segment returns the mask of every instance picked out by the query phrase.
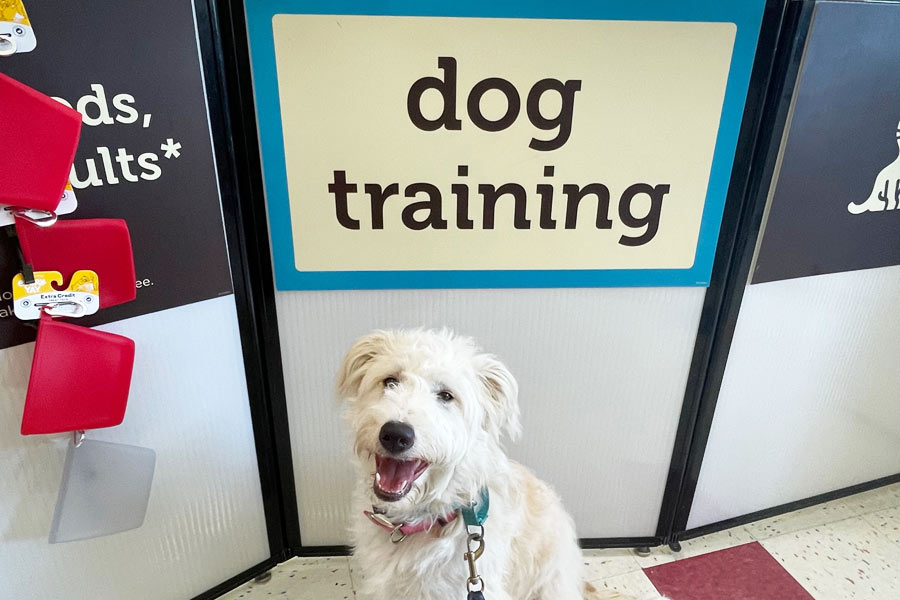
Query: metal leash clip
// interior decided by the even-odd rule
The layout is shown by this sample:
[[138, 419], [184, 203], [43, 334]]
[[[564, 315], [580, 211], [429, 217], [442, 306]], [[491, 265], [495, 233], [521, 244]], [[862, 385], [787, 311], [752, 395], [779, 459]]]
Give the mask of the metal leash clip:
[[87, 313], [87, 307], [79, 301], [59, 301], [58, 302], [36, 303], [34, 306], [40, 309], [47, 314], [54, 317], [66, 317], [75, 318], [83, 316]]
[[35, 209], [31, 209], [19, 206], [8, 206], [4, 208], [15, 216], [40, 227], [48, 227], [54, 225], [58, 219], [57, 215], [54, 211], [50, 211]]
[[[483, 591], [485, 587], [483, 580], [479, 574], [476, 565], [476, 561], [482, 556], [485, 547], [484, 538], [484, 526], [479, 526], [479, 532], [469, 532], [467, 539], [467, 551], [464, 556], [468, 566], [469, 574], [466, 583], [468, 594], [468, 600], [484, 600]], [[473, 542], [477, 544], [473, 550]]]
[[400, 530], [406, 523], [395, 524], [391, 521], [383, 514], [374, 511], [366, 513], [370, 520], [371, 520], [377, 524], [390, 529], [390, 541], [395, 544], [402, 542], [407, 536]]

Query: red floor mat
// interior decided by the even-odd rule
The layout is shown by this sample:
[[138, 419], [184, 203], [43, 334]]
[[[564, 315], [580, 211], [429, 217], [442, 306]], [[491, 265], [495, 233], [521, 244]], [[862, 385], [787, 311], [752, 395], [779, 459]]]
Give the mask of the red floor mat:
[[674, 600], [813, 600], [812, 596], [759, 544], [755, 542], [732, 548], [645, 569], [646, 574], [660, 593]]

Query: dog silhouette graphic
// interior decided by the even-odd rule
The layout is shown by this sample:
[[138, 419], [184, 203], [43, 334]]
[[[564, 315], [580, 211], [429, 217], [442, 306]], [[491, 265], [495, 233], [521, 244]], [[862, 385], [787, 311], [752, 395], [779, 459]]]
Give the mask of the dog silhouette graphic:
[[877, 212], [887, 210], [894, 210], [900, 208], [900, 122], [896, 132], [898, 147], [898, 157], [881, 171], [877, 177], [871, 193], [867, 199], [862, 204], [850, 203], [847, 208], [849, 212], [854, 215], [869, 212]]

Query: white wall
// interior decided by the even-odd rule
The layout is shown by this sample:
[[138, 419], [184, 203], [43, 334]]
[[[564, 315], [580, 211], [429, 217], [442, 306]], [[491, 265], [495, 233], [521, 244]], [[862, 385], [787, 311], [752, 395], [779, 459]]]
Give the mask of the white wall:
[[752, 285], [746, 289], [688, 525], [693, 528], [900, 472], [900, 266], [895, 266]]
[[520, 382], [524, 437], [510, 452], [555, 486], [575, 519], [581, 537], [650, 536], [655, 532], [704, 295], [705, 288], [576, 289], [278, 292], [277, 302], [302, 536], [305, 545], [346, 544], [347, 499], [351, 481], [348, 434], [341, 421], [332, 386], [339, 361], [354, 339], [375, 328], [447, 325], [478, 340], [507, 363]]
[[128, 336], [136, 341], [135, 368], [125, 422], [119, 427], [88, 432], [89, 438], [150, 447], [157, 452], [156, 472], [145, 523], [141, 528], [104, 538], [52, 545], [47, 542], [70, 435], [22, 437], [19, 433], [33, 344], [0, 350], [0, 597], [14, 599], [185, 600], [268, 558], [269, 552], [233, 295], [109, 324], [99, 328]]

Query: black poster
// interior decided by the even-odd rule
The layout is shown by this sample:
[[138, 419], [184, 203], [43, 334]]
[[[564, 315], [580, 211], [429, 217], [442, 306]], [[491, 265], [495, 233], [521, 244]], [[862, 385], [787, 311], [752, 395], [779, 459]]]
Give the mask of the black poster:
[[815, 12], [799, 80], [789, 131], [752, 282], [757, 283], [900, 264], [900, 78], [900, 4], [845, 2], [822, 2]]
[[[0, 59], [0, 71], [48, 95], [61, 99], [83, 114], [83, 128], [71, 179], [78, 204], [76, 212], [60, 218], [125, 218], [131, 232], [137, 280], [137, 300], [102, 310], [96, 315], [78, 320], [78, 324], [97, 325], [228, 294], [232, 291], [222, 218], [192, 4], [190, 0], [151, 2], [136, 0], [24, 0], [36, 44], [33, 50]], [[36, 331], [12, 317], [11, 280], [18, 268], [14, 248], [6, 235], [0, 235], [0, 288], [4, 291], [0, 322], [0, 348], [31, 341]]]

